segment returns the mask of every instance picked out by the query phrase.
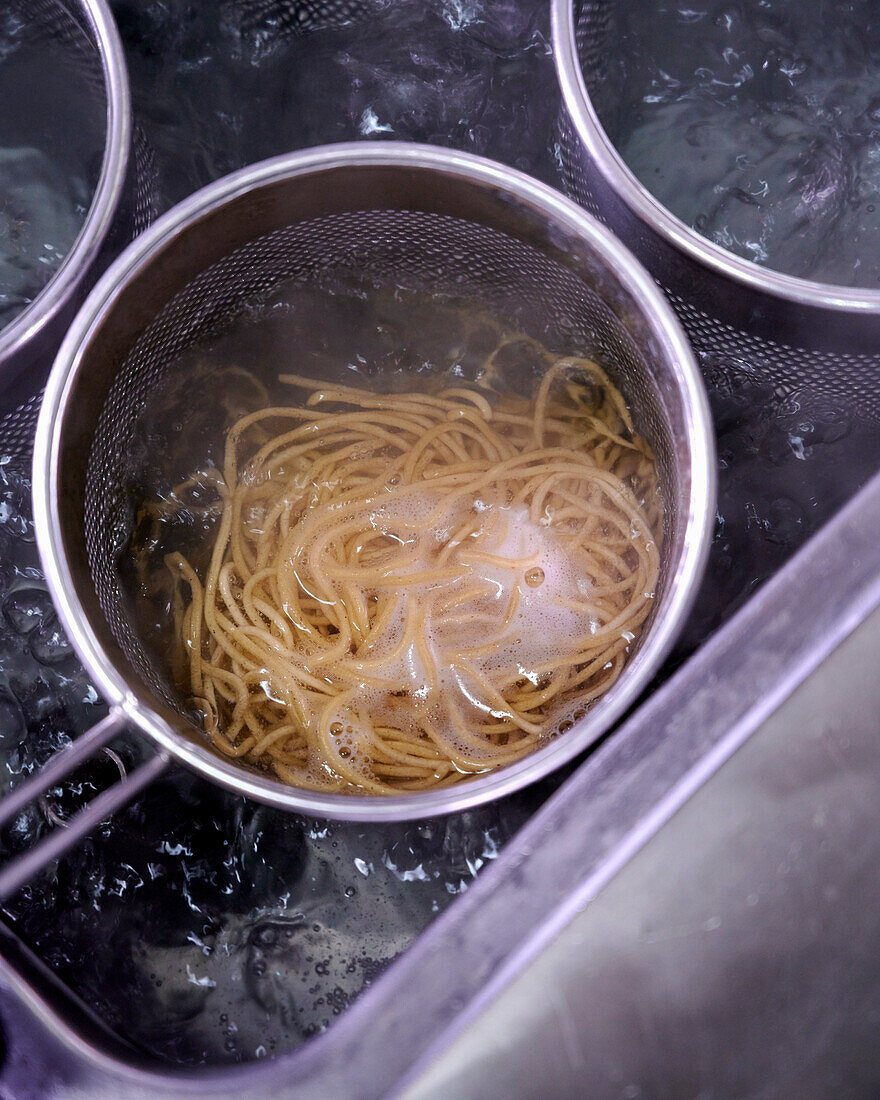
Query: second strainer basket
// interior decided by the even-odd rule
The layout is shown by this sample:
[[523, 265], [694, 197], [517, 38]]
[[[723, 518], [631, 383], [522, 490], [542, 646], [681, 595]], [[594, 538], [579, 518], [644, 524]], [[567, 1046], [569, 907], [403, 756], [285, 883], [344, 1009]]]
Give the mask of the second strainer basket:
[[[4, 112], [0, 150], [3, 166], [0, 194], [1, 267], [0, 381], [8, 407], [11, 385], [22, 375], [28, 396], [36, 385], [32, 372], [42, 381], [71, 319], [102, 267], [129, 238], [135, 219], [135, 178], [128, 165], [131, 136], [130, 97], [123, 49], [108, 5], [102, 0], [12, 0], [3, 5], [0, 50], [0, 99]], [[138, 185], [138, 200], [148, 190]]]

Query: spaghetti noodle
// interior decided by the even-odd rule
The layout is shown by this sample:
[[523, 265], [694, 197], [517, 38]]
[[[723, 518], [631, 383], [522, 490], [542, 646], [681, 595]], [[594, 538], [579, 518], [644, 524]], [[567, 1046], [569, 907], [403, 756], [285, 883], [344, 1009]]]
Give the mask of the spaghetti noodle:
[[227, 435], [223, 469], [213, 475], [223, 506], [209, 563], [202, 578], [180, 552], [164, 558], [176, 579], [175, 618], [190, 695], [213, 742], [224, 753], [267, 768], [293, 786], [381, 795], [445, 786], [518, 760], [568, 725], [615, 682], [650, 612], [658, 573], [659, 506], [653, 457], [634, 429], [623, 399], [594, 362], [566, 357], [551, 364], [531, 400], [464, 383], [436, 391], [383, 394], [291, 375], [280, 376], [300, 401], [266, 408], [240, 418]]

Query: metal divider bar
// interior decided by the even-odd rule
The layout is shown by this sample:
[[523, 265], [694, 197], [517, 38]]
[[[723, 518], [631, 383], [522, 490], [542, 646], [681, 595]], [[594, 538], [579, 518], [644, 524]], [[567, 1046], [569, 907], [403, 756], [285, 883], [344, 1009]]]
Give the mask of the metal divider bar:
[[[171, 758], [161, 751], [97, 796], [85, 807], [26, 852], [9, 860], [0, 870], [0, 903], [14, 894], [46, 864], [57, 858], [87, 835], [100, 823], [128, 802], [167, 768]], [[126, 719], [121, 710], [113, 708], [107, 716], [77, 739], [73, 744], [59, 752], [42, 768], [0, 801], [0, 826], [4, 825], [51, 787], [63, 780], [79, 765], [104, 746], [125, 727]]]

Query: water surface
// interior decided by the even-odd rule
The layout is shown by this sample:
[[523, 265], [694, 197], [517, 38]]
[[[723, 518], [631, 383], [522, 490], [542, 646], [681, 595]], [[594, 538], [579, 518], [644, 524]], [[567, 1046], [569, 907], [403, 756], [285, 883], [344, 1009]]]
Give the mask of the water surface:
[[602, 46], [608, 57], [608, 82], [595, 96], [604, 126], [636, 176], [670, 211], [710, 240], [741, 257], [788, 274], [834, 284], [872, 288], [880, 287], [880, 10], [869, 0], [829, 3], [806, 0], [718, 0], [706, 3], [609, 3], [612, 18]]

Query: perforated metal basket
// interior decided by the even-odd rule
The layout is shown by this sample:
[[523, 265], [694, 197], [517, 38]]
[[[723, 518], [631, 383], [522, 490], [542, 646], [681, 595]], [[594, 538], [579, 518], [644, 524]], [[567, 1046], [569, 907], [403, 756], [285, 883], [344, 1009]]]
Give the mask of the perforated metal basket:
[[613, 96], [613, 88], [607, 85], [618, 40], [618, 15], [631, 0], [551, 0], [555, 60], [563, 97], [559, 144], [566, 191], [618, 235], [664, 288], [697, 351], [748, 361], [750, 371], [765, 377], [782, 399], [829, 400], [874, 419], [880, 418], [880, 291], [832, 286], [774, 272], [738, 257], [699, 235], [664, 208], [626, 166], [599, 120], [593, 100], [601, 93]]
[[[539, 778], [584, 750], [632, 703], [656, 670], [689, 609], [704, 562], [714, 510], [714, 457], [706, 401], [694, 360], [674, 316], [650, 278], [615, 239], [577, 206], [530, 178], [478, 158], [420, 146], [361, 143], [301, 152], [245, 169], [201, 191], [170, 212], [131, 245], [94, 289], [64, 342], [51, 377], [38, 427], [34, 465], [35, 517], [40, 553], [59, 614], [86, 667], [111, 704], [110, 717], [69, 751], [80, 756], [105, 742], [126, 723], [138, 727], [158, 745], [161, 752], [119, 786], [104, 792], [101, 813], [121, 803], [172, 756], [227, 787], [285, 809], [354, 820], [406, 819], [459, 810], [508, 793]], [[186, 351], [223, 331], [278, 287], [319, 283], [328, 274], [463, 297], [537, 330], [552, 345], [589, 349], [607, 368], [629, 401], [637, 425], [657, 454], [666, 525], [654, 618], [620, 679], [574, 728], [519, 763], [447, 789], [383, 798], [327, 794], [291, 788], [268, 774], [218, 754], [190, 716], [163, 663], [150, 655], [127, 608], [119, 556], [131, 533], [130, 479], [139, 476], [133, 453], [139, 416], [151, 394], [164, 389]], [[198, 401], [180, 384], [178, 405], [168, 413], [185, 437]], [[213, 377], [200, 399], [223, 400], [222, 381]], [[17, 790], [0, 808], [0, 820], [29, 796]], [[91, 807], [82, 812], [85, 826], [96, 820]], [[14, 880], [0, 878], [0, 894]]]
[[[134, 212], [133, 184], [128, 175], [131, 122], [129, 89], [123, 50], [106, 0], [9, 0], [5, 12], [28, 28], [28, 49], [39, 49], [41, 43], [51, 43], [57, 57], [60, 50], [66, 72], [75, 75], [75, 85], [67, 91], [83, 111], [90, 106], [105, 122], [103, 153], [90, 204], [78, 236], [49, 282], [27, 307], [0, 330], [0, 382], [6, 389], [16, 377], [34, 368], [45, 373], [69, 323], [101, 268], [101, 264], [126, 242]], [[34, 383], [31, 379], [28, 392], [32, 392]]]

